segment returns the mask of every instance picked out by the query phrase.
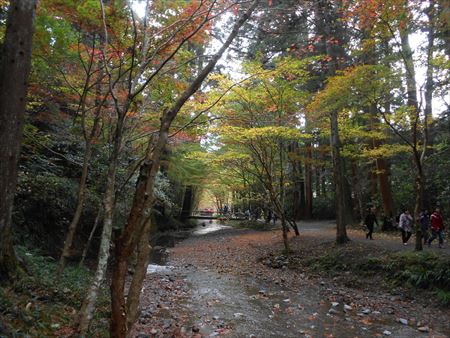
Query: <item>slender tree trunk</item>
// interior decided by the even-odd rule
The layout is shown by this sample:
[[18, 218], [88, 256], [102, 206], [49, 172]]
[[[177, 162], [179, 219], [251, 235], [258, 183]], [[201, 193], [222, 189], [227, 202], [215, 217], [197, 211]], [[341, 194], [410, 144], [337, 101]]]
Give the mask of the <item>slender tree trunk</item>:
[[[102, 100], [100, 99], [101, 95], [101, 83], [103, 76], [103, 71], [99, 62], [98, 70], [98, 74], [96, 86], [96, 110], [92, 128], [88, 136], [85, 129], [86, 127], [84, 122], [86, 113], [86, 108], [87, 90], [82, 96], [80, 100], [80, 104], [83, 123], [84, 135], [86, 148], [83, 160], [83, 164], [81, 176], [79, 183], [77, 199], [77, 204], [75, 212], [68, 229], [66, 236], [57, 271], [58, 278], [60, 277], [65, 268], [67, 260], [70, 256], [70, 250], [72, 246], [75, 235], [84, 207], [86, 191], [86, 186], [89, 168], [89, 164], [92, 156], [94, 143], [100, 131], [100, 119], [102, 106], [106, 97]], [[90, 82], [91, 74], [88, 74], [86, 80], [85, 87], [88, 87]]]
[[[434, 47], [435, 23], [435, 0], [429, 0], [429, 7], [427, 13], [429, 24], [427, 38], [428, 42], [427, 51], [427, 66], [426, 70], [425, 91], [424, 95], [425, 99], [424, 120], [424, 136], [423, 149], [421, 159], [424, 160], [426, 152], [428, 147], [432, 146], [433, 141], [431, 139], [428, 130], [429, 119], [432, 115], [433, 101], [433, 93], [434, 89], [433, 78], [434, 68], [432, 64]], [[424, 188], [424, 193], [423, 195], [424, 201], [429, 201], [428, 193]], [[428, 205], [428, 208], [432, 207]]]
[[15, 0], [9, 7], [6, 28], [6, 32], [2, 50], [0, 68], [0, 138], [1, 142], [0, 157], [0, 280], [9, 281], [13, 279], [20, 270], [13, 245], [12, 224], [11, 220], [18, 173], [18, 163], [20, 152], [25, 113], [26, 98], [28, 83], [28, 78], [31, 66], [31, 53], [34, 22], [37, 0]]
[[57, 272], [58, 277], [60, 277], [66, 265], [67, 260], [70, 256], [70, 251], [73, 241], [77, 227], [83, 211], [86, 189], [86, 180], [87, 180], [89, 164], [92, 153], [92, 142], [87, 142], [83, 162], [82, 172], [79, 184], [76, 209], [73, 217], [68, 229], [61, 256], [59, 262]]
[[417, 148], [418, 142], [418, 125], [420, 122], [419, 110], [417, 96], [417, 87], [415, 77], [415, 72], [412, 51], [410, 47], [408, 32], [402, 29], [400, 32], [402, 55], [405, 67], [407, 91], [407, 105], [413, 109], [414, 111], [412, 115], [411, 127], [413, 151], [413, 159], [416, 169], [416, 200], [414, 210], [415, 210], [414, 214], [416, 235], [416, 241], [415, 250], [420, 251], [423, 249], [422, 244], [422, 233], [419, 218], [419, 213], [423, 203], [423, 188], [424, 178], [421, 158]]
[[116, 176], [119, 154], [122, 142], [122, 135], [124, 122], [123, 120], [124, 116], [119, 116], [114, 135], [114, 140], [113, 149], [110, 157], [108, 170], [105, 194], [103, 200], [104, 215], [103, 220], [103, 227], [96, 271], [94, 279], [81, 308], [79, 316], [78, 330], [81, 336], [86, 336], [89, 326], [89, 324], [92, 319], [99, 290], [104, 279], [107, 267], [109, 257], [115, 204], [116, 182]]
[[389, 180], [389, 171], [387, 162], [385, 158], [378, 158], [376, 161], [377, 169], [377, 173], [379, 180], [380, 191], [382, 199], [384, 215], [387, 217], [393, 217], [393, 208], [392, 204], [393, 204], [390, 181]]
[[311, 165], [312, 159], [312, 155], [311, 142], [307, 141], [305, 144], [306, 151], [306, 155], [304, 167], [305, 179], [305, 212], [304, 217], [307, 219], [311, 219], [312, 217], [313, 198], [312, 179], [312, 169]]
[[84, 248], [81, 259], [79, 263], [79, 267], [83, 266], [86, 257], [90, 247], [93, 237], [102, 217], [103, 211], [103, 210], [102, 206], [99, 206], [99, 207], [96, 218], [95, 219], [94, 224], [92, 228], [87, 242]]

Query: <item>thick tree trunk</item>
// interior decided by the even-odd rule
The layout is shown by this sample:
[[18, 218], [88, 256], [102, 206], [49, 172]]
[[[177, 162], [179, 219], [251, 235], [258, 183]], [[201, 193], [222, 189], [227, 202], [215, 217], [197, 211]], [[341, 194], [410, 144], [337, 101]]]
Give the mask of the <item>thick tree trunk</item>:
[[[148, 262], [151, 249], [149, 242], [151, 224], [147, 224], [144, 228], [143, 233], [139, 240], [137, 248], [138, 253], [137, 256], [137, 268], [133, 276], [127, 297], [127, 325], [130, 329], [135, 322], [137, 318], [138, 314], [138, 310], [140, 299], [142, 284], [144, 280], [146, 275]], [[147, 221], [151, 223], [151, 219]]]
[[185, 189], [185, 191], [183, 199], [183, 203], [180, 218], [182, 219], [180, 220], [185, 220], [190, 216], [192, 211], [193, 197], [193, 190], [192, 186], [188, 185], [187, 185]]
[[[126, 306], [124, 288], [127, 271], [128, 260], [138, 240], [145, 236], [150, 226], [149, 217], [154, 198], [154, 179], [160, 164], [161, 155], [167, 143], [169, 129], [173, 120], [186, 102], [198, 89], [208, 75], [214, 68], [219, 59], [237, 35], [241, 27], [248, 19], [260, 1], [256, 0], [244, 14], [235, 24], [229, 36], [223, 45], [173, 105], [171, 109], [164, 113], [161, 119], [161, 125], [158, 140], [152, 152], [150, 145], [148, 151], [151, 155], [141, 169], [131, 211], [126, 225], [116, 243], [115, 258], [111, 288], [111, 294], [112, 308], [110, 333], [113, 338], [125, 337], [131, 324], [131, 319], [136, 318], [136, 314], [128, 314], [127, 310], [138, 306]], [[135, 274], [140, 274], [147, 269], [148, 260], [144, 257], [138, 261]], [[129, 294], [139, 294], [143, 282], [138, 280], [129, 290]]]
[[384, 215], [387, 217], [393, 217], [393, 205], [392, 207], [393, 202], [390, 183], [389, 178], [389, 171], [386, 159], [384, 158], [379, 158], [376, 160], [377, 170], [377, 175], [378, 175], [380, 191], [382, 199]]
[[352, 179], [355, 193], [357, 201], [357, 206], [359, 218], [362, 222], [364, 219], [364, 212], [363, 201], [363, 197], [360, 179], [359, 178], [359, 171], [357, 163], [353, 162], [352, 163]]
[[11, 219], [17, 180], [20, 151], [25, 114], [26, 97], [28, 84], [28, 78], [31, 66], [31, 53], [34, 22], [37, 0], [16, 0], [9, 7], [5, 37], [2, 50], [0, 69], [0, 138], [1, 142], [0, 157], [0, 280], [9, 281], [16, 275], [19, 270], [18, 262], [14, 251]]
[[336, 215], [336, 241], [339, 245], [345, 243], [349, 240], [346, 231], [346, 218], [345, 214], [346, 206], [344, 192], [344, 185], [343, 168], [340, 153], [340, 145], [338, 125], [338, 116], [337, 112], [333, 112], [330, 117], [331, 125], [331, 140], [333, 167], [333, 172], [335, 191]]

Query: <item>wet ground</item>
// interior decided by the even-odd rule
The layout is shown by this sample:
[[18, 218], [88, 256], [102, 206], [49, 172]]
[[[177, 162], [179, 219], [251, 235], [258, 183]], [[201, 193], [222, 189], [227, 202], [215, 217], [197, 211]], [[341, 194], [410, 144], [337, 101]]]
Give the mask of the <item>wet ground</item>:
[[[432, 320], [433, 310], [412, 312], [418, 305], [412, 300], [376, 292], [361, 292], [347, 288], [338, 288], [330, 281], [302, 274], [295, 274], [282, 269], [270, 269], [257, 261], [258, 255], [266, 249], [267, 241], [279, 240], [279, 232], [267, 232], [259, 233], [247, 230], [238, 230], [222, 223], [200, 221], [192, 236], [169, 251], [167, 266], [150, 265], [143, 291], [141, 316], [132, 333], [132, 337], [256, 337], [260, 338], [281, 337], [449, 337], [450, 326], [445, 320], [439, 325]], [[319, 234], [327, 238], [334, 225], [329, 222], [308, 224], [302, 227], [303, 233]]]

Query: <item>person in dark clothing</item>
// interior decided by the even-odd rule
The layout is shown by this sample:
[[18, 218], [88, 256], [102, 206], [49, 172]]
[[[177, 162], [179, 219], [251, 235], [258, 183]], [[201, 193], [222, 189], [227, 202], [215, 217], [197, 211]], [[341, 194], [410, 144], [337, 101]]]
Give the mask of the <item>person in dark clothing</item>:
[[366, 239], [368, 239], [373, 240], [372, 233], [373, 235], [374, 225], [376, 223], [378, 227], [378, 225], [377, 218], [376, 220], [375, 212], [374, 208], [371, 208], [366, 216], [364, 223], [367, 227], [369, 231], [368, 232], [366, 235]]
[[421, 227], [422, 237], [424, 241], [424, 245], [427, 244], [429, 237], [429, 230], [430, 216], [428, 210], [422, 210], [420, 214], [420, 219], [419, 217]]

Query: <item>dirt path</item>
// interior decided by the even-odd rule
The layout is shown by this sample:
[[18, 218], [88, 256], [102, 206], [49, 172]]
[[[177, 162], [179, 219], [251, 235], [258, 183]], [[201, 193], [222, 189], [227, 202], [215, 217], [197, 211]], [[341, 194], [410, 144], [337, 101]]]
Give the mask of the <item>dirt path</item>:
[[[379, 337], [383, 336], [402, 337], [449, 337], [450, 325], [442, 318], [450, 318], [448, 312], [437, 309], [430, 305], [417, 304], [415, 300], [400, 294], [395, 295], [376, 290], [368, 290], [337, 285], [334, 280], [287, 269], [273, 269], [261, 263], [260, 258], [281, 249], [281, 237], [279, 231], [260, 232], [234, 229], [214, 222], [199, 226], [194, 235], [171, 249], [167, 268], [160, 267], [148, 274], [142, 293], [142, 314], [132, 333], [131, 337], [210, 337], [214, 336], [235, 337]], [[330, 222], [300, 223], [301, 237], [290, 239], [293, 246], [316, 241], [330, 241], [334, 239], [334, 225]], [[384, 238], [377, 234], [374, 241], [366, 241], [362, 231], [353, 230], [349, 232], [351, 239], [374, 247], [387, 246], [393, 250], [408, 250], [394, 239]]]

